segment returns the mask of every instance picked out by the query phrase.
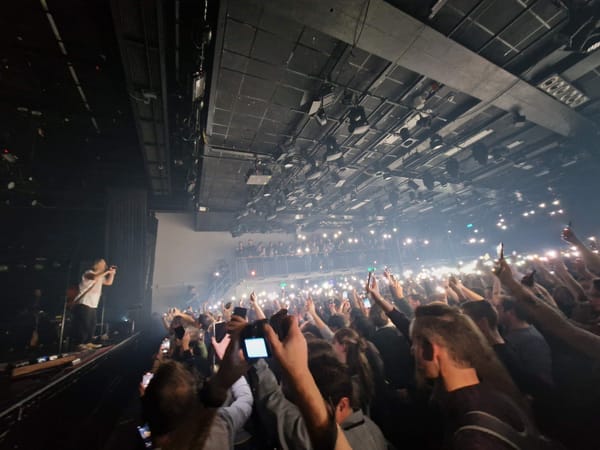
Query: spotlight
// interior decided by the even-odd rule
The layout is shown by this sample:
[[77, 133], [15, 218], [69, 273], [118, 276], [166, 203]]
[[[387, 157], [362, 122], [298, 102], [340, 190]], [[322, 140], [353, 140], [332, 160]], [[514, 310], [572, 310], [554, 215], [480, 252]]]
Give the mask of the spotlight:
[[14, 181], [10, 181], [7, 185], [8, 190], [10, 190], [14, 189], [16, 185]]
[[437, 150], [443, 147], [443, 141], [442, 137], [438, 134], [435, 134], [431, 136], [430, 141], [430, 148], [433, 150]]
[[445, 166], [446, 170], [448, 174], [451, 178], [458, 178], [459, 174], [459, 163], [457, 159], [455, 158], [450, 158], [446, 161]]
[[325, 156], [326, 161], [329, 162], [335, 161], [343, 157], [343, 153], [341, 149], [333, 136], [328, 136], [325, 143], [327, 148]]
[[477, 143], [479, 144], [474, 144], [471, 150], [473, 158], [481, 165], [486, 165], [488, 161], [488, 151], [487, 147], [482, 144]]
[[350, 109], [349, 115], [348, 115], [350, 122], [348, 129], [349, 132], [354, 135], [361, 135], [365, 133], [369, 130], [369, 124], [367, 120], [365, 112], [363, 107], [359, 106], [356, 106]]
[[326, 126], [327, 124], [327, 117], [323, 108], [320, 108], [314, 116], [314, 117], [319, 124], [320, 125], [322, 126]]
[[518, 112], [514, 112], [512, 118], [513, 126], [517, 128], [519, 128], [523, 127], [526, 123], [526, 117]]
[[408, 184], [408, 187], [414, 190], [418, 190], [419, 189], [419, 185], [414, 181], [413, 180], [409, 180], [407, 184]]
[[423, 182], [426, 188], [430, 190], [433, 190], [435, 186], [435, 181], [433, 176], [430, 172], [426, 172], [423, 176]]
[[408, 129], [409, 128], [402, 128], [399, 133], [402, 140], [405, 141], [410, 138], [410, 133]]

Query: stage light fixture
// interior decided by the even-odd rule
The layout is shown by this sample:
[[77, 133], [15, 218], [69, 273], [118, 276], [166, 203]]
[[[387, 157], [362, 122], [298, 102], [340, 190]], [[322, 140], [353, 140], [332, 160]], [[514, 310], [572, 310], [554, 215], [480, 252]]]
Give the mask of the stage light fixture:
[[365, 133], [369, 130], [369, 124], [363, 107], [359, 106], [356, 106], [350, 109], [349, 115], [348, 115], [350, 122], [348, 129], [349, 132], [354, 135], [361, 135]]
[[526, 117], [518, 112], [514, 112], [512, 118], [513, 126], [517, 128], [520, 128], [526, 125]]
[[392, 179], [393, 177], [392, 173], [390, 171], [386, 170], [384, 170], [382, 176], [382, 177], [384, 181], [388, 181]]
[[433, 176], [430, 172], [426, 172], [423, 176], [423, 182], [426, 188], [430, 190], [433, 190], [435, 186], [435, 180]]
[[326, 126], [327, 124], [327, 117], [323, 108], [321, 107], [314, 116], [313, 116], [320, 126]]
[[327, 148], [325, 156], [326, 161], [329, 162], [335, 161], [343, 157], [343, 152], [333, 136], [328, 136], [325, 143]]
[[458, 178], [459, 174], [459, 163], [457, 159], [455, 158], [450, 158], [446, 161], [445, 166], [446, 170], [448, 174], [451, 178]]
[[409, 139], [410, 137], [410, 131], [407, 129], [409, 128], [402, 128], [399, 133], [402, 140], [405, 141]]
[[419, 189], [419, 185], [413, 180], [409, 180], [407, 184], [408, 184], [408, 187], [414, 190], [418, 190]]
[[471, 149], [472, 155], [473, 158], [481, 165], [486, 165], [488, 161], [488, 150], [486, 146], [482, 144], [478, 143], [473, 145]]
[[438, 134], [436, 133], [431, 136], [430, 141], [430, 148], [433, 150], [437, 150], [443, 147], [443, 141], [442, 137]]

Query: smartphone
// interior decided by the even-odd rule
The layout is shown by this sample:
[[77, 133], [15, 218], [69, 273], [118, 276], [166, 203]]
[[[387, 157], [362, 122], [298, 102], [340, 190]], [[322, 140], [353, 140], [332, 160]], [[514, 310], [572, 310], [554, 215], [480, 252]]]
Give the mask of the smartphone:
[[254, 360], [262, 358], [269, 358], [271, 355], [266, 341], [264, 337], [250, 337], [244, 339], [242, 348], [246, 360]]
[[504, 259], [504, 246], [502, 242], [497, 246], [497, 251], [498, 259]]
[[153, 378], [154, 374], [150, 372], [148, 372], [144, 374], [142, 380], [142, 386], [146, 389], [148, 385], [152, 378]]
[[214, 335], [217, 342], [221, 342], [225, 336], [226, 334], [226, 322], [219, 322], [214, 325]]
[[365, 308], [371, 308], [371, 303], [369, 299], [368, 298], [364, 298], [363, 301], [363, 305], [364, 303]]
[[167, 354], [169, 352], [170, 346], [170, 340], [169, 338], [165, 338], [162, 342], [160, 348], [160, 349], [163, 354]]
[[179, 326], [174, 329], [174, 333], [176, 337], [176, 338], [181, 340], [184, 336], [185, 334], [185, 330], [183, 326]]
[[343, 297], [341, 298], [348, 299], [348, 293], [347, 291], [343, 291], [342, 296]]
[[243, 318], [246, 318], [247, 312], [247, 308], [239, 307], [235, 307], [233, 311], [233, 315], [236, 315]]
[[140, 436], [144, 443], [145, 448], [152, 448], [151, 433], [148, 424], [144, 424], [143, 426], [138, 426], [137, 428]]
[[373, 271], [369, 271], [368, 274], [367, 286], [371, 286], [372, 272]]

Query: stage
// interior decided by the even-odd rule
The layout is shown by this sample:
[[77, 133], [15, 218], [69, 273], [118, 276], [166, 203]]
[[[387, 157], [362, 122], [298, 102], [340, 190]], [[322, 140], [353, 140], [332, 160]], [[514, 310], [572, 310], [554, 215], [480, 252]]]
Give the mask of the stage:
[[156, 346], [138, 332], [118, 342], [98, 349], [61, 355], [64, 359], [57, 358], [50, 361], [5, 369], [0, 402], [0, 448], [57, 448], [66, 449], [99, 448], [109, 434], [122, 407], [123, 399], [135, 395], [141, 374], [149, 367], [152, 348]]

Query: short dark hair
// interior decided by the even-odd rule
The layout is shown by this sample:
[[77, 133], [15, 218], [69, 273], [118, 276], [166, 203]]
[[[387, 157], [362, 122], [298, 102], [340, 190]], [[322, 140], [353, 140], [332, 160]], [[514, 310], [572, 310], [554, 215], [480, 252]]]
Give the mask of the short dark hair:
[[345, 327], [345, 321], [344, 317], [338, 314], [334, 314], [329, 317], [327, 324], [331, 329], [335, 328], [336, 330]]
[[379, 328], [383, 327], [388, 324], [388, 319], [385, 313], [381, 307], [377, 304], [373, 304], [370, 309], [369, 314], [369, 318], [371, 322], [372, 322], [374, 326]]
[[498, 316], [497, 312], [493, 306], [488, 301], [483, 300], [479, 301], [469, 301], [465, 302], [462, 306], [463, 311], [475, 321], [483, 319], [487, 320], [489, 325], [492, 329], [497, 328], [498, 322]]
[[513, 310], [515, 315], [519, 320], [525, 321], [529, 321], [527, 315], [524, 311], [520, 304], [512, 297], [506, 296], [501, 297], [502, 306], [505, 312]]
[[320, 354], [320, 355], [309, 359], [309, 369], [321, 394], [325, 400], [334, 406], [338, 404], [343, 397], [349, 398], [351, 404], [353, 404], [353, 385], [347, 367], [338, 360], [334, 355], [328, 354]]

